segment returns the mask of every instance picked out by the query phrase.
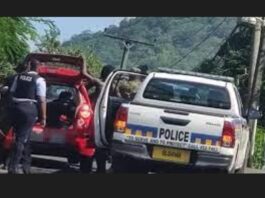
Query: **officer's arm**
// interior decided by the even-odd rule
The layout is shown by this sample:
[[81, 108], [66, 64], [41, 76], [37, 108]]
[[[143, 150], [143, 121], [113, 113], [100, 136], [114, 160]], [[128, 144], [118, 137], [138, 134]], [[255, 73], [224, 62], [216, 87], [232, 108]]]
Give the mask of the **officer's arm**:
[[40, 106], [41, 114], [41, 119], [42, 121], [46, 120], [47, 116], [46, 118], [46, 111], [47, 107], [46, 98], [44, 97], [39, 97]]
[[94, 77], [87, 73], [87, 69], [85, 68], [87, 68], [86, 61], [84, 57], [82, 57], [83, 61], [83, 64], [81, 72], [83, 76], [89, 79], [92, 83], [92, 84], [96, 85], [98, 89], [101, 89], [103, 87], [104, 83], [99, 79]]
[[100, 88], [102, 88], [104, 84], [100, 79], [96, 78], [85, 72], [83, 72], [83, 76], [84, 76], [89, 79], [92, 83], [93, 84]]
[[46, 111], [47, 107], [46, 100], [46, 83], [44, 79], [43, 78], [39, 78], [41, 79], [38, 79], [37, 84], [37, 93], [40, 105], [41, 119], [41, 124], [44, 128], [46, 124]]

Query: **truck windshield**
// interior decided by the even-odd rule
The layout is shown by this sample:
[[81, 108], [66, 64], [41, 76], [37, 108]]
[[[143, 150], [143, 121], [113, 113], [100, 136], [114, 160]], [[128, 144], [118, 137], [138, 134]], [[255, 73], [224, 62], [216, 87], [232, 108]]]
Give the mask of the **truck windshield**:
[[230, 98], [227, 89], [224, 87], [210, 85], [185, 81], [173, 80], [169, 79], [153, 78], [148, 84], [144, 92], [143, 97], [149, 99], [179, 103], [195, 105], [200, 106], [223, 109], [230, 109], [231, 106], [230, 102]]

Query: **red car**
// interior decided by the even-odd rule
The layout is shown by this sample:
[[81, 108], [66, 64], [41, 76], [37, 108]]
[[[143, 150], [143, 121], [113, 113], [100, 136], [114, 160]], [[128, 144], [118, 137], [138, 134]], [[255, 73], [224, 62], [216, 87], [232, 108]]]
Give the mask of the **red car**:
[[[82, 74], [83, 68], [85, 65], [83, 59], [80, 57], [74, 57], [62, 55], [45, 54], [37, 53], [28, 54], [25, 63], [31, 59], [37, 59], [40, 63], [38, 69], [39, 75], [45, 78], [47, 85], [47, 124], [45, 128], [41, 128], [37, 123], [33, 128], [33, 132], [31, 136], [32, 153], [67, 157], [70, 163], [76, 163], [80, 162], [80, 170], [83, 172], [91, 172], [92, 161], [95, 151], [94, 140], [93, 109], [88, 92], [86, 88], [89, 82], [89, 80]], [[8, 150], [12, 142], [11, 140], [13, 135], [12, 129], [8, 132], [4, 146]]]

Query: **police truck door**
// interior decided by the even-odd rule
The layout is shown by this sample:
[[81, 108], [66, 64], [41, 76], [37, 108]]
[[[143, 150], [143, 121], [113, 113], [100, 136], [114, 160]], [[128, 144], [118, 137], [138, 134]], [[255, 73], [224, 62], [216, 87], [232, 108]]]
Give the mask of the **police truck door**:
[[117, 70], [112, 73], [108, 77], [104, 86], [103, 87], [96, 104], [94, 121], [95, 127], [95, 142], [97, 147], [103, 148], [107, 148], [109, 147], [113, 132], [113, 124], [115, 117], [116, 112], [121, 104], [130, 102], [134, 97], [139, 87], [146, 76], [141, 74], [127, 71]]

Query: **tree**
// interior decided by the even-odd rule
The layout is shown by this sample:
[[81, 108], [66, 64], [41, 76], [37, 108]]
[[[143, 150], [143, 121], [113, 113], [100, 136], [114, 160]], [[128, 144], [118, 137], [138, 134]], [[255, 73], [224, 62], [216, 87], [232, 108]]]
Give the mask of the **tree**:
[[[237, 32], [232, 35], [227, 40], [220, 48], [215, 57], [211, 59], [205, 60], [200, 66], [196, 68], [196, 71], [207, 73], [218, 74], [220, 75], [231, 76], [240, 80], [237, 86], [239, 90], [242, 99], [245, 101], [247, 97], [248, 75], [241, 75], [241, 79], [237, 77], [244, 72], [241, 71], [246, 71], [249, 75], [249, 71], [247, 71], [249, 68], [251, 51], [251, 31], [253, 31], [252, 27], [240, 26]], [[254, 154], [251, 160], [251, 165], [257, 168], [261, 168], [264, 164], [264, 154], [265, 150], [264, 146], [264, 136], [265, 116], [263, 116], [258, 122], [257, 134], [256, 136]], [[262, 86], [260, 92], [260, 109], [264, 115], [265, 109], [265, 82], [263, 77]]]
[[[203, 63], [194, 69], [196, 71], [205, 73], [209, 73], [233, 77], [237, 79], [243, 73], [248, 70], [248, 66], [250, 63], [250, 58], [251, 30], [249, 27], [243, 26], [239, 26], [238, 30], [232, 34], [220, 48], [213, 59], [206, 59]], [[238, 87], [241, 94], [242, 98], [245, 98], [245, 96], [247, 85], [247, 78], [240, 78]]]
[[45, 52], [53, 54], [60, 54], [74, 56], [81, 56], [85, 57], [87, 65], [88, 65], [88, 71], [95, 75], [98, 75], [101, 69], [102, 65], [98, 58], [97, 58], [93, 52], [89, 47], [85, 47], [73, 45], [64, 47], [59, 40], [60, 32], [58, 29], [50, 29], [46, 31], [45, 35], [41, 36], [38, 43], [35, 45], [38, 47], [37, 51], [40, 52]]
[[46, 25], [50, 28], [53, 28], [54, 26], [53, 22], [36, 17], [1, 17], [0, 20], [0, 73], [2, 74], [2, 78], [9, 74], [13, 72], [13, 67], [26, 56], [29, 51], [29, 41], [34, 41], [37, 37], [37, 31], [32, 23], [42, 23]]
[[35, 45], [38, 47], [38, 51], [42, 52], [46, 52], [51, 54], [56, 53], [58, 53], [60, 50], [61, 44], [58, 38], [60, 35], [60, 30], [57, 28], [53, 28], [55, 29], [50, 29], [45, 31], [45, 35], [41, 36], [39, 40], [41, 41]]
[[72, 46], [70, 47], [61, 47], [60, 52], [62, 54], [76, 56], [82, 56], [86, 59], [87, 67], [87, 71], [88, 71], [94, 75], [97, 76], [99, 76], [102, 66], [102, 64], [95, 54], [94, 55], [93, 51], [87, 48], [84, 49], [84, 48]]
[[[191, 70], [206, 57], [212, 57], [215, 53], [215, 49], [236, 24], [236, 18], [228, 17], [225, 23], [213, 34], [210, 37], [200, 48], [179, 64], [174, 64], [180, 59], [207, 35], [212, 32], [215, 27], [225, 18], [221, 17], [135, 17], [135, 18], [122, 21], [119, 26], [111, 26], [106, 29], [105, 33], [118, 36], [127, 37], [141, 41], [155, 44], [155, 47], [136, 45], [131, 48], [128, 60], [128, 68], [137, 66], [141, 64], [148, 64], [151, 68], [162, 67], [174, 67], [180, 69]], [[85, 48], [89, 46], [97, 56], [101, 60], [103, 64], [110, 64], [120, 66], [123, 50], [122, 42], [105, 37], [103, 32], [101, 31], [93, 33], [85, 31], [78, 35], [73, 36], [70, 40], [63, 43], [62, 46], [72, 46], [70, 45], [80, 46]]]

